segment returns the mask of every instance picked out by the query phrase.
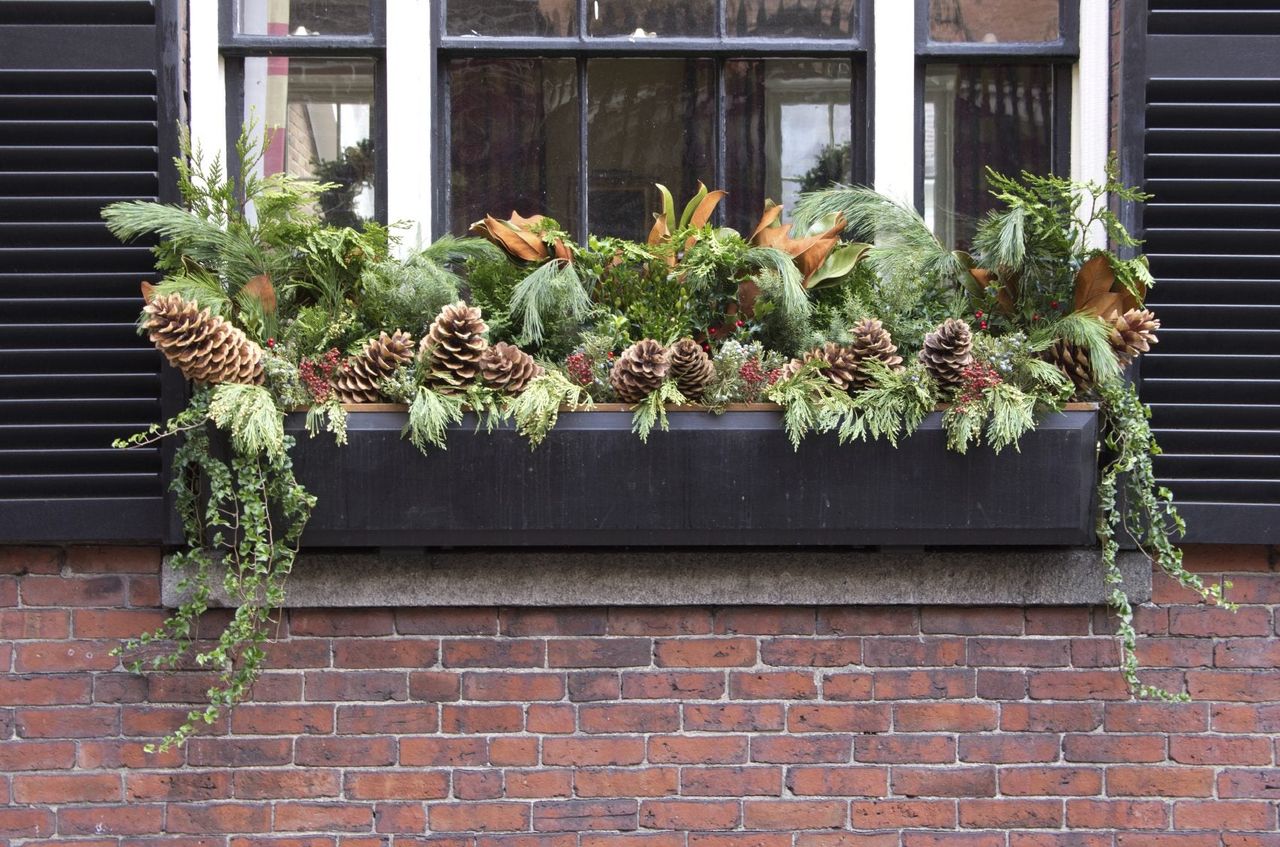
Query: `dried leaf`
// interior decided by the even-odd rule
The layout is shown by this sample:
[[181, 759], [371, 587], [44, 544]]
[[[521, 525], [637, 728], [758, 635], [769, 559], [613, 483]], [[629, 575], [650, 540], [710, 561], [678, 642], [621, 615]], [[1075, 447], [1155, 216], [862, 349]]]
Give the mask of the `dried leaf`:
[[502, 249], [515, 259], [522, 261], [537, 262], [550, 258], [545, 244], [537, 233], [530, 230], [542, 221], [543, 217], [539, 215], [525, 219], [513, 210], [510, 221], [501, 221], [488, 214], [483, 220], [470, 226], [471, 233], [485, 238]]
[[275, 313], [277, 306], [277, 298], [275, 290], [269, 275], [263, 274], [251, 278], [244, 286], [242, 290], [246, 295], [260, 303], [263, 313], [269, 315]]
[[1086, 304], [1100, 295], [1112, 292], [1115, 282], [1115, 275], [1110, 263], [1104, 255], [1099, 254], [1088, 260], [1081, 268], [1076, 277], [1074, 306], [1076, 311], [1086, 311]]
[[689, 225], [696, 228], [701, 228], [707, 224], [719, 202], [726, 196], [726, 192], [722, 190], [716, 190], [705, 195], [699, 203], [691, 216]]
[[141, 293], [145, 303], [149, 303], [154, 299], [156, 286], [146, 281], [142, 281], [140, 286], [141, 290]]

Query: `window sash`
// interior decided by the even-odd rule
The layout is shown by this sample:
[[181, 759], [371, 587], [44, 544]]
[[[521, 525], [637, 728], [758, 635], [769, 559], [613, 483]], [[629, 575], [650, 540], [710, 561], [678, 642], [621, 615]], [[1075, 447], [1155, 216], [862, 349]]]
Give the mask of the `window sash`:
[[1060, 38], [1052, 41], [1036, 42], [971, 43], [933, 41], [930, 37], [929, 12], [930, 0], [916, 0], [916, 56], [935, 60], [996, 59], [1040, 58], [1047, 60], [1077, 60], [1080, 52], [1079, 36], [1080, 30], [1080, 0], [1059, 0], [1059, 18]]

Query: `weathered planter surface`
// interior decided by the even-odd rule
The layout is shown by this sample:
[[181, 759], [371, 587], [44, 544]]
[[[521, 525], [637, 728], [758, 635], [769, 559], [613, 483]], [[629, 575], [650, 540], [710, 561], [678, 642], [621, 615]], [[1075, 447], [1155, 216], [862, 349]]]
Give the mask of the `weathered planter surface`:
[[1093, 504], [1097, 470], [1097, 412], [1071, 411], [1049, 417], [1023, 438], [1020, 453], [1011, 448], [998, 455], [983, 446], [962, 457], [946, 450], [940, 414], [930, 414], [918, 432], [895, 448], [883, 442], [840, 445], [834, 436], [810, 437], [794, 452], [784, 433], [780, 411], [734, 410], [719, 416], [688, 412], [671, 413], [669, 432], [654, 431], [646, 446], [631, 431], [631, 414], [622, 410], [563, 413], [558, 424], [536, 451], [512, 429], [477, 433], [473, 417], [449, 432], [448, 449], [423, 455], [400, 435], [407, 416], [400, 411], [355, 411], [348, 418], [349, 445], [338, 448], [327, 435], [308, 437], [300, 414], [289, 416], [287, 427], [299, 442], [293, 454], [298, 477], [320, 499], [303, 540], [310, 547], [460, 546], [465, 547], [734, 545], [755, 546], [1092, 545]]

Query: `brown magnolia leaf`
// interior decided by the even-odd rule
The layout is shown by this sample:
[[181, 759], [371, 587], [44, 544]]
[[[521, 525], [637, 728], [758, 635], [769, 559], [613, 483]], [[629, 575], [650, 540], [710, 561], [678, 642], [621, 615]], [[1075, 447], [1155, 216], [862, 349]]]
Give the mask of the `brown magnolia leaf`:
[[707, 194], [699, 204], [690, 219], [690, 225], [695, 228], [700, 228], [708, 222], [719, 202], [726, 196], [726, 192], [722, 190], [717, 190]]
[[275, 290], [269, 275], [263, 274], [251, 278], [242, 289], [245, 294], [259, 302], [265, 314], [274, 314], [277, 307], [277, 299]]
[[142, 281], [140, 285], [141, 293], [145, 303], [150, 303], [155, 296], [156, 286], [146, 281]]
[[651, 246], [658, 245], [670, 237], [670, 231], [665, 215], [655, 214], [655, 222], [649, 233], [647, 240], [647, 244]]
[[[471, 232], [487, 239], [516, 259], [533, 262], [540, 261], [548, 257], [546, 246], [536, 234], [519, 230], [514, 224], [501, 221], [487, 214], [484, 220], [471, 226]], [[521, 218], [513, 212], [513, 220], [517, 219], [526, 225], [535, 219]]]
[[1110, 263], [1104, 255], [1099, 254], [1088, 260], [1081, 268], [1076, 277], [1074, 305], [1076, 311], [1086, 311], [1086, 304], [1103, 294], [1110, 293], [1115, 285], [1115, 275]]
[[556, 258], [570, 264], [572, 263], [572, 254], [570, 250], [564, 243], [562, 239], [556, 239], [553, 246]]
[[1123, 298], [1119, 293], [1107, 291], [1096, 295], [1083, 303], [1077, 310], [1096, 315], [1109, 322], [1113, 322], [1123, 314]]
[[751, 235], [748, 240], [752, 245], [763, 246], [763, 244], [758, 240], [764, 230], [776, 227], [777, 222], [784, 208], [770, 200], [767, 200], [761, 220]]

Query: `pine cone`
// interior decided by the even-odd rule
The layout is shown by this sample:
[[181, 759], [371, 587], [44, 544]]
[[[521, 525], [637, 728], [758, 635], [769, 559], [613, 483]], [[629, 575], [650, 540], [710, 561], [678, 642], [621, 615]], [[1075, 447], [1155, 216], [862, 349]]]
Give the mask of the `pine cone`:
[[1085, 393], [1094, 385], [1094, 378], [1087, 350], [1065, 339], [1058, 338], [1045, 353], [1046, 358], [1067, 376], [1076, 387], [1078, 393]]
[[793, 358], [781, 367], [778, 377], [779, 382], [792, 378], [802, 369], [806, 361], [798, 358]]
[[958, 385], [962, 380], [962, 370], [972, 363], [972, 337], [969, 325], [962, 320], [949, 318], [933, 332], [926, 335], [919, 359], [934, 378], [942, 385]]
[[637, 404], [659, 387], [670, 371], [670, 362], [663, 346], [655, 340], [646, 339], [638, 342], [625, 350], [611, 369], [609, 379], [614, 390], [625, 403]]
[[225, 383], [258, 384], [262, 383], [264, 351], [258, 344], [247, 338], [243, 332], [221, 317], [212, 315], [208, 308], [201, 310], [196, 302], [184, 300], [179, 293], [164, 296], [153, 296], [144, 308], [145, 324], [149, 339], [189, 381], [212, 384]]
[[851, 389], [856, 391], [868, 388], [872, 379], [861, 363], [871, 359], [878, 360], [893, 370], [900, 370], [902, 365], [902, 357], [897, 355], [897, 350], [888, 331], [884, 329], [880, 321], [874, 318], [866, 318], [852, 328], [853, 338], [850, 348], [858, 366], [850, 381]]
[[699, 343], [690, 338], [684, 338], [672, 345], [667, 351], [671, 375], [676, 381], [681, 394], [690, 401], [701, 400], [715, 374], [715, 368], [710, 358]]
[[1111, 344], [1116, 353], [1122, 367], [1126, 366], [1141, 354], [1149, 351], [1151, 346], [1159, 341], [1155, 333], [1161, 324], [1152, 311], [1142, 309], [1131, 309], [1115, 320], [1110, 339]]
[[480, 359], [481, 376], [485, 383], [493, 389], [512, 394], [519, 394], [532, 379], [542, 375], [545, 371], [529, 354], [510, 344], [501, 341], [485, 350]]
[[408, 333], [397, 330], [392, 335], [382, 332], [378, 338], [368, 341], [360, 354], [349, 359], [346, 367], [336, 379], [336, 391], [341, 402], [354, 404], [378, 402], [381, 398], [379, 384], [394, 374], [399, 367], [413, 359], [414, 342]]
[[820, 372], [838, 388], [845, 391], [850, 391], [859, 375], [859, 361], [851, 346], [828, 342], [822, 346], [811, 351], [805, 357], [806, 362], [816, 359], [824, 360], [828, 366]]
[[480, 372], [480, 359], [487, 346], [484, 335], [487, 331], [480, 309], [459, 302], [444, 307], [421, 342], [419, 355], [423, 360], [438, 390], [448, 393], [472, 381]]

